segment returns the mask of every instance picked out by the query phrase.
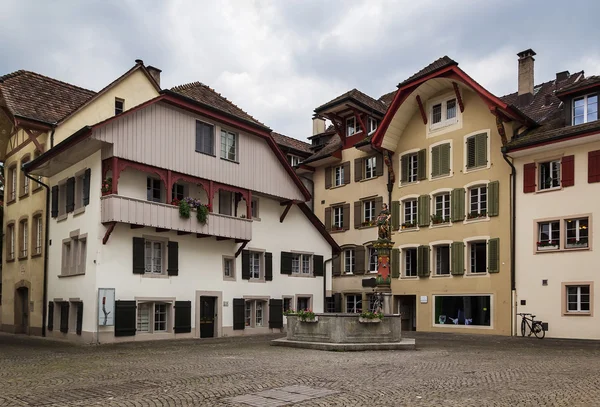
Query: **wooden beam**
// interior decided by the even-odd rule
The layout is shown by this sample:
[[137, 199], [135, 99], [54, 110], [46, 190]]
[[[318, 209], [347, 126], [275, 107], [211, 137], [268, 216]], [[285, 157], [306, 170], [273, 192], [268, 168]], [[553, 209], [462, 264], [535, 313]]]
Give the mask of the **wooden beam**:
[[143, 225], [131, 224], [130, 227], [132, 229], [137, 229], [142, 228], [145, 226]]
[[110, 222], [104, 236], [102, 241], [104, 246], [106, 244], [109, 238], [115, 227], [117, 222]]
[[235, 239], [235, 243], [240, 243], [247, 242], [247, 240], [243, 239]]
[[181, 231], [177, 231], [177, 235], [187, 235], [191, 233], [192, 232]]
[[456, 82], [453, 82], [453, 86], [456, 96], [461, 113], [464, 112], [464, 106], [462, 98], [460, 92], [459, 88]]
[[203, 238], [210, 237], [210, 235], [198, 233], [196, 233], [196, 237], [199, 238]]
[[422, 119], [425, 125], [427, 124], [427, 117], [423, 104], [421, 100], [420, 95], [417, 95], [416, 98], [417, 103], [422, 117]]
[[500, 114], [497, 111], [496, 118], [496, 123], [498, 132], [501, 137], [502, 143], [504, 147], [508, 142], [505, 130], [502, 119]]
[[37, 150], [41, 153], [43, 153], [43, 149], [41, 145], [37, 139], [38, 136], [44, 132], [40, 131], [32, 131], [27, 128], [22, 129], [27, 133], [30, 139], [35, 145]]
[[216, 236], [216, 240], [219, 241], [229, 240], [231, 238], [218, 236], [217, 238]]
[[[325, 117], [331, 121], [337, 133], [340, 137], [343, 143], [345, 143], [346, 135], [346, 134], [343, 127], [344, 122], [343, 119], [336, 115], [332, 113], [327, 113], [329, 114], [324, 114]], [[341, 124], [338, 124], [338, 120], [340, 120]]]
[[280, 223], [284, 223], [283, 222], [287, 215], [293, 204], [293, 202], [290, 202], [286, 207], [283, 213], [280, 218]]
[[169, 231], [169, 229], [163, 228], [157, 228], [159, 227], [155, 228], [155, 231], [158, 233], [165, 232]]
[[249, 241], [244, 241], [240, 247], [238, 249], [235, 254], [235, 257], [236, 259], [243, 250], [245, 248]]
[[359, 111], [359, 110], [352, 106], [346, 105], [353, 111], [355, 118], [355, 120], [358, 120], [361, 127], [363, 133], [365, 134], [369, 133], [368, 132], [366, 125], [362, 119], [362, 112]]

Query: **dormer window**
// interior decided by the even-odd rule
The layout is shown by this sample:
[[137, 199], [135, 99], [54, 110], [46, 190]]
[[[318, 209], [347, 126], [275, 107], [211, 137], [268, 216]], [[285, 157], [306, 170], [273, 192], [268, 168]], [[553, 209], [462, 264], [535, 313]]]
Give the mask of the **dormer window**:
[[377, 120], [371, 117], [369, 117], [368, 120], [368, 133], [369, 135], [373, 134], [376, 130], [378, 125]]
[[115, 116], [120, 114], [123, 113], [124, 109], [124, 99], [116, 98], [115, 99]]
[[291, 166], [293, 167], [298, 166], [301, 160], [300, 157], [290, 154], [288, 156], [288, 160]]
[[430, 117], [431, 123], [430, 128], [435, 129], [456, 123], [457, 121], [457, 114], [456, 97], [450, 97], [439, 101], [434, 102], [431, 106]]
[[346, 121], [347, 127], [347, 136], [349, 137], [353, 135], [361, 132], [362, 130], [360, 127], [360, 123], [357, 121], [355, 116], [351, 116], [353, 117], [349, 117]]
[[594, 94], [590, 94], [580, 97], [573, 99], [573, 105], [572, 124], [575, 125], [591, 122], [598, 120], [598, 93]]

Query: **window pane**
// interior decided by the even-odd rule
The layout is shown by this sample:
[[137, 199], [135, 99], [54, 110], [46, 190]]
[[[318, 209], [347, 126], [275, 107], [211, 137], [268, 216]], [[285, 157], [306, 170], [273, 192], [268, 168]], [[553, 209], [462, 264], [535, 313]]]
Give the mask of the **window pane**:
[[432, 107], [432, 123], [440, 123], [441, 121], [441, 114], [442, 108], [441, 104], [437, 104]]
[[435, 311], [434, 324], [459, 325], [490, 326], [491, 320], [491, 305], [490, 296], [434, 296], [434, 303]]
[[447, 102], [447, 112], [446, 119], [456, 118], [456, 99], [452, 99], [448, 101]]
[[137, 326], [137, 330], [143, 332], [149, 332], [149, 305], [151, 304], [146, 303], [142, 303], [137, 305], [138, 313]]

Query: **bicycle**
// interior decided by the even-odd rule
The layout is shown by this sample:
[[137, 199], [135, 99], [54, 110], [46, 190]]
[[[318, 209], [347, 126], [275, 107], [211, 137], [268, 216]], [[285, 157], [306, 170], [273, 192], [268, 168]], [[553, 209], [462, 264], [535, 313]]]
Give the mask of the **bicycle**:
[[522, 316], [521, 327], [521, 333], [524, 338], [528, 326], [529, 330], [529, 337], [533, 333], [537, 338], [542, 339], [545, 337], [545, 331], [543, 328], [542, 321], [535, 320], [536, 315], [528, 313], [518, 313], [517, 315]]

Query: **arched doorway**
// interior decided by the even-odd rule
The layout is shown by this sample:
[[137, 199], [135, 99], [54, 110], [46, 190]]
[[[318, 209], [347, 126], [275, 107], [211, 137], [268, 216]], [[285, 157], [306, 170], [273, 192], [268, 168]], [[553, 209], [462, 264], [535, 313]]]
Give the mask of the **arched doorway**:
[[29, 287], [20, 287], [16, 289], [15, 296], [15, 314], [14, 319], [15, 329], [15, 333], [29, 334], [29, 322], [30, 318], [29, 311]]

